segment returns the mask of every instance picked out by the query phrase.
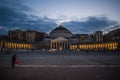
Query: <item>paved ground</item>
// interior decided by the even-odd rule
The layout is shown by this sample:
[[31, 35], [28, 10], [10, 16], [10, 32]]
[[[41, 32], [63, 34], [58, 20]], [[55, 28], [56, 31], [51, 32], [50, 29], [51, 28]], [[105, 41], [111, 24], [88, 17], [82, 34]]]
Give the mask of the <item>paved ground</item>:
[[[62, 53], [53, 53], [49, 54], [46, 52], [44, 52], [44, 54], [38, 51], [39, 52], [32, 52], [28, 53], [23, 51], [24, 52], [19, 51], [19, 52], [14, 52], [6, 54], [0, 54], [0, 80], [120, 80], [120, 75], [119, 77], [120, 71], [120, 57], [119, 52], [105, 52], [92, 52], [88, 53], [84, 52], [76, 53], [75, 51], [75, 54], [70, 53], [70, 56], [67, 51], [66, 54], [63, 55], [63, 51]], [[15, 68], [11, 68], [11, 58], [13, 54], [15, 54], [17, 53], [17, 56], [19, 60], [19, 65]], [[112, 53], [113, 53], [115, 54], [113, 55]]]
[[72, 68], [66, 67], [56, 68], [58, 67], [54, 68], [47, 68], [49, 67], [45, 68], [47, 67], [41, 68], [34, 68], [28, 67], [22, 68], [24, 67], [20, 68], [22, 67], [18, 68], [13, 68], [15, 69], [9, 68], [0, 68], [0, 80], [120, 80], [120, 68]]

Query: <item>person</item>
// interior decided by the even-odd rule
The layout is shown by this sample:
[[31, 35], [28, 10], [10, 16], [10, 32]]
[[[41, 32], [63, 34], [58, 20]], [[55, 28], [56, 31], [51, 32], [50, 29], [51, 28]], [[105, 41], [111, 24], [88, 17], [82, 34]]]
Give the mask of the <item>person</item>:
[[17, 56], [14, 64], [16, 65], [14, 66], [18, 66], [18, 62], [19, 63]]
[[12, 58], [12, 67], [14, 68], [18, 63], [18, 58], [17, 60], [16, 55], [13, 55]]

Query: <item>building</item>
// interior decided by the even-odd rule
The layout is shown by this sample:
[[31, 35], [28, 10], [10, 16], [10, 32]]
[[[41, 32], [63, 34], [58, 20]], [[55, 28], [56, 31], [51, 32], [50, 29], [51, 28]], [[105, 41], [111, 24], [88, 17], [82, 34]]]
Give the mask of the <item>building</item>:
[[17, 30], [10, 30], [8, 33], [9, 39], [13, 41], [22, 41], [31, 42], [35, 42], [42, 41], [44, 38], [45, 33], [36, 31], [34, 30], [30, 30], [28, 29], [27, 31]]
[[8, 32], [8, 36], [10, 40], [14, 40], [18, 41], [19, 39], [19, 41], [23, 40], [23, 35], [24, 31], [18, 29], [16, 30], [11, 30]]
[[103, 40], [103, 32], [101, 31], [95, 31], [94, 33], [95, 41], [98, 42], [102, 42]]
[[82, 43], [86, 42], [90, 42], [89, 39], [90, 36], [87, 34], [78, 34], [76, 35], [77, 37], [79, 42]]
[[103, 51], [107, 51], [105, 50], [109, 51], [120, 50], [120, 44], [117, 42], [113, 42], [115, 41], [111, 42], [96, 42], [92, 43], [94, 42], [90, 43], [80, 43], [72, 45], [70, 47], [71, 50], [79, 50], [83, 51], [83, 50], [87, 51], [85, 50], [94, 51], [99, 51], [97, 50]]
[[117, 30], [113, 30], [109, 32], [106, 34], [104, 34], [104, 41], [119, 41], [120, 43], [120, 29], [115, 29]]
[[60, 25], [54, 29], [49, 33], [51, 37], [52, 38], [56, 38], [61, 37], [68, 38], [72, 37], [73, 34], [67, 29], [62, 25]]
[[101, 31], [96, 31], [92, 34], [76, 34], [79, 42], [81, 43], [90, 42], [102, 42], [103, 40], [103, 32]]
[[60, 50], [65, 50], [69, 49], [69, 47], [71, 43], [71, 41], [70, 40], [73, 35], [71, 32], [62, 25], [60, 25], [54, 29], [50, 32], [51, 41], [50, 42], [50, 47], [51, 49]]
[[93, 50], [91, 51], [100, 50], [109, 50], [111, 51], [116, 50], [120, 50], [120, 29], [119, 29], [112, 31], [111, 31], [103, 36], [103, 35], [102, 31], [96, 31], [92, 34], [74, 34], [62, 25], [59, 25], [48, 34], [47, 34], [40, 32], [32, 30], [23, 31], [19, 30], [15, 30], [9, 31], [9, 36], [10, 40], [3, 40], [1, 37], [0, 42], [0, 47], [1, 49], [5, 48], [10, 49], [29, 49], [46, 50], [61, 51], [64, 50]]
[[29, 42], [35, 42], [35, 32], [33, 31], [28, 30], [23, 33], [24, 41]]
[[0, 40], [4, 40], [2, 41], [7, 40], [8, 40], [8, 36], [4, 35], [0, 35]]
[[36, 42], [43, 41], [45, 34], [44, 32], [40, 32], [33, 30], [29, 30], [29, 28], [26, 32], [25, 30], [25, 34], [26, 38], [27, 38], [29, 39], [25, 39], [29, 42]]
[[32, 49], [32, 44], [30, 43], [21, 42], [17, 42], [5, 41], [0, 41], [0, 46], [1, 50], [8, 49], [23, 49], [21, 50], [26, 49]]

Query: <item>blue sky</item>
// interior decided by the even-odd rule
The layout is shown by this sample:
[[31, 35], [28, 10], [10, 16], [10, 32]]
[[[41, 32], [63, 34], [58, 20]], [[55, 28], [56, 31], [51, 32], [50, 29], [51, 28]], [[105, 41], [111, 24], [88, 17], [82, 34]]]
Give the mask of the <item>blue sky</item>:
[[14, 29], [23, 29], [21, 30], [33, 29], [39, 31], [46, 32], [48, 33], [59, 24], [62, 23], [63, 25], [74, 33], [91, 33], [97, 30], [101, 30], [105, 32], [115, 29], [120, 28], [119, 23], [120, 25], [120, 9], [119, 11], [120, 5], [120, 0], [0, 0], [0, 34], [7, 34], [8, 31]]

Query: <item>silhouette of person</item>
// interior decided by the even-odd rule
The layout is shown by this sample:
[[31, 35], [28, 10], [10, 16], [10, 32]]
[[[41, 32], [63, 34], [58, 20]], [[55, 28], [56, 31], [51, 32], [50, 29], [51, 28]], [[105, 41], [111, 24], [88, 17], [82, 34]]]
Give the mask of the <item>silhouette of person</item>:
[[12, 58], [12, 67], [14, 68], [15, 67], [16, 55], [13, 55]]

